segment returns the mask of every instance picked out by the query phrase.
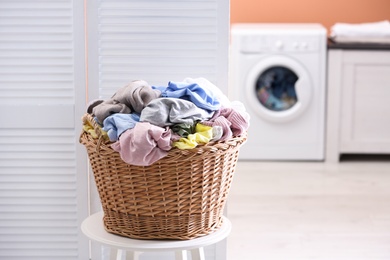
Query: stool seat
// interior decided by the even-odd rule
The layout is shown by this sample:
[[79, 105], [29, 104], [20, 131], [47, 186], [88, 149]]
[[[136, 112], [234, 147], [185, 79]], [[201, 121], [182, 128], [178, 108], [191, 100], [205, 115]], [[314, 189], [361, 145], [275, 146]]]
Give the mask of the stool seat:
[[219, 242], [227, 237], [231, 230], [231, 223], [227, 218], [223, 216], [223, 223], [219, 230], [205, 236], [188, 240], [144, 240], [128, 238], [110, 233], [105, 230], [103, 222], [103, 212], [99, 212], [90, 216], [83, 221], [81, 227], [82, 232], [90, 239], [111, 248], [115, 256], [112, 254], [111, 259], [121, 260], [123, 254], [126, 254], [126, 259], [136, 260], [141, 252], [175, 251], [176, 260], [187, 260], [187, 251], [190, 251], [193, 260], [205, 260], [203, 247], [205, 247]]

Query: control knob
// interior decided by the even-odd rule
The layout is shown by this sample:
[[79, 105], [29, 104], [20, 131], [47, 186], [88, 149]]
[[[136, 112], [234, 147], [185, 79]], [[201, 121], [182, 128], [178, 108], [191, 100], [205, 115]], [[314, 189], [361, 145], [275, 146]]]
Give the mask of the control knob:
[[276, 41], [275, 45], [277, 49], [282, 49], [283, 47], [283, 42], [279, 40], [277, 41]]

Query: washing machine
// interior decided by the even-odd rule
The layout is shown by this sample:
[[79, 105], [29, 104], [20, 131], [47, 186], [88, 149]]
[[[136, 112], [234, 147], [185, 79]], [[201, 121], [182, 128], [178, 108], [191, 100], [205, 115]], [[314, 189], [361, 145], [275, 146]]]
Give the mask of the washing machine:
[[240, 160], [324, 160], [325, 104], [326, 93], [325, 89], [326, 63], [326, 30], [321, 24], [233, 24], [231, 30], [231, 55], [229, 95], [231, 100], [237, 100], [242, 102], [250, 116], [250, 127], [248, 133], [248, 141], [240, 150]]

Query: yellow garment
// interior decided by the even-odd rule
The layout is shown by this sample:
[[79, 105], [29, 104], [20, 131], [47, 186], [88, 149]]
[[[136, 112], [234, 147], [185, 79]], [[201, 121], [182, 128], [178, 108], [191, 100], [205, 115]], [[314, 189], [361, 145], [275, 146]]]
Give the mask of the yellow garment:
[[186, 149], [191, 149], [195, 148], [198, 144], [203, 144], [207, 143], [213, 138], [213, 134], [212, 127], [208, 126], [198, 123], [195, 128], [195, 132], [194, 134], [190, 134], [187, 138], [180, 138], [179, 141], [173, 142], [173, 146], [183, 150]]
[[109, 140], [109, 138], [106, 131], [104, 131], [99, 125], [98, 134], [95, 130], [92, 124], [86, 116], [84, 116], [82, 117], [83, 125], [83, 130], [88, 133], [95, 139], [99, 138], [100, 134], [104, 139], [105, 140]]
[[88, 133], [95, 139], [99, 138], [98, 137], [98, 136], [95, 131], [93, 127], [92, 126], [88, 124], [84, 124], [83, 126], [83, 130]]

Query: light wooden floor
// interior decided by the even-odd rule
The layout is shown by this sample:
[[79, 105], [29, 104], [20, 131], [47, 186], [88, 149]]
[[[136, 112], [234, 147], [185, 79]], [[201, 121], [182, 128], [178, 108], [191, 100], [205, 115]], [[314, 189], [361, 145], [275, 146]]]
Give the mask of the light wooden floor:
[[233, 230], [228, 239], [228, 260], [386, 260], [390, 260], [390, 161], [342, 162], [338, 164], [290, 162], [249, 162], [239, 161], [228, 202], [228, 216], [233, 225]]

